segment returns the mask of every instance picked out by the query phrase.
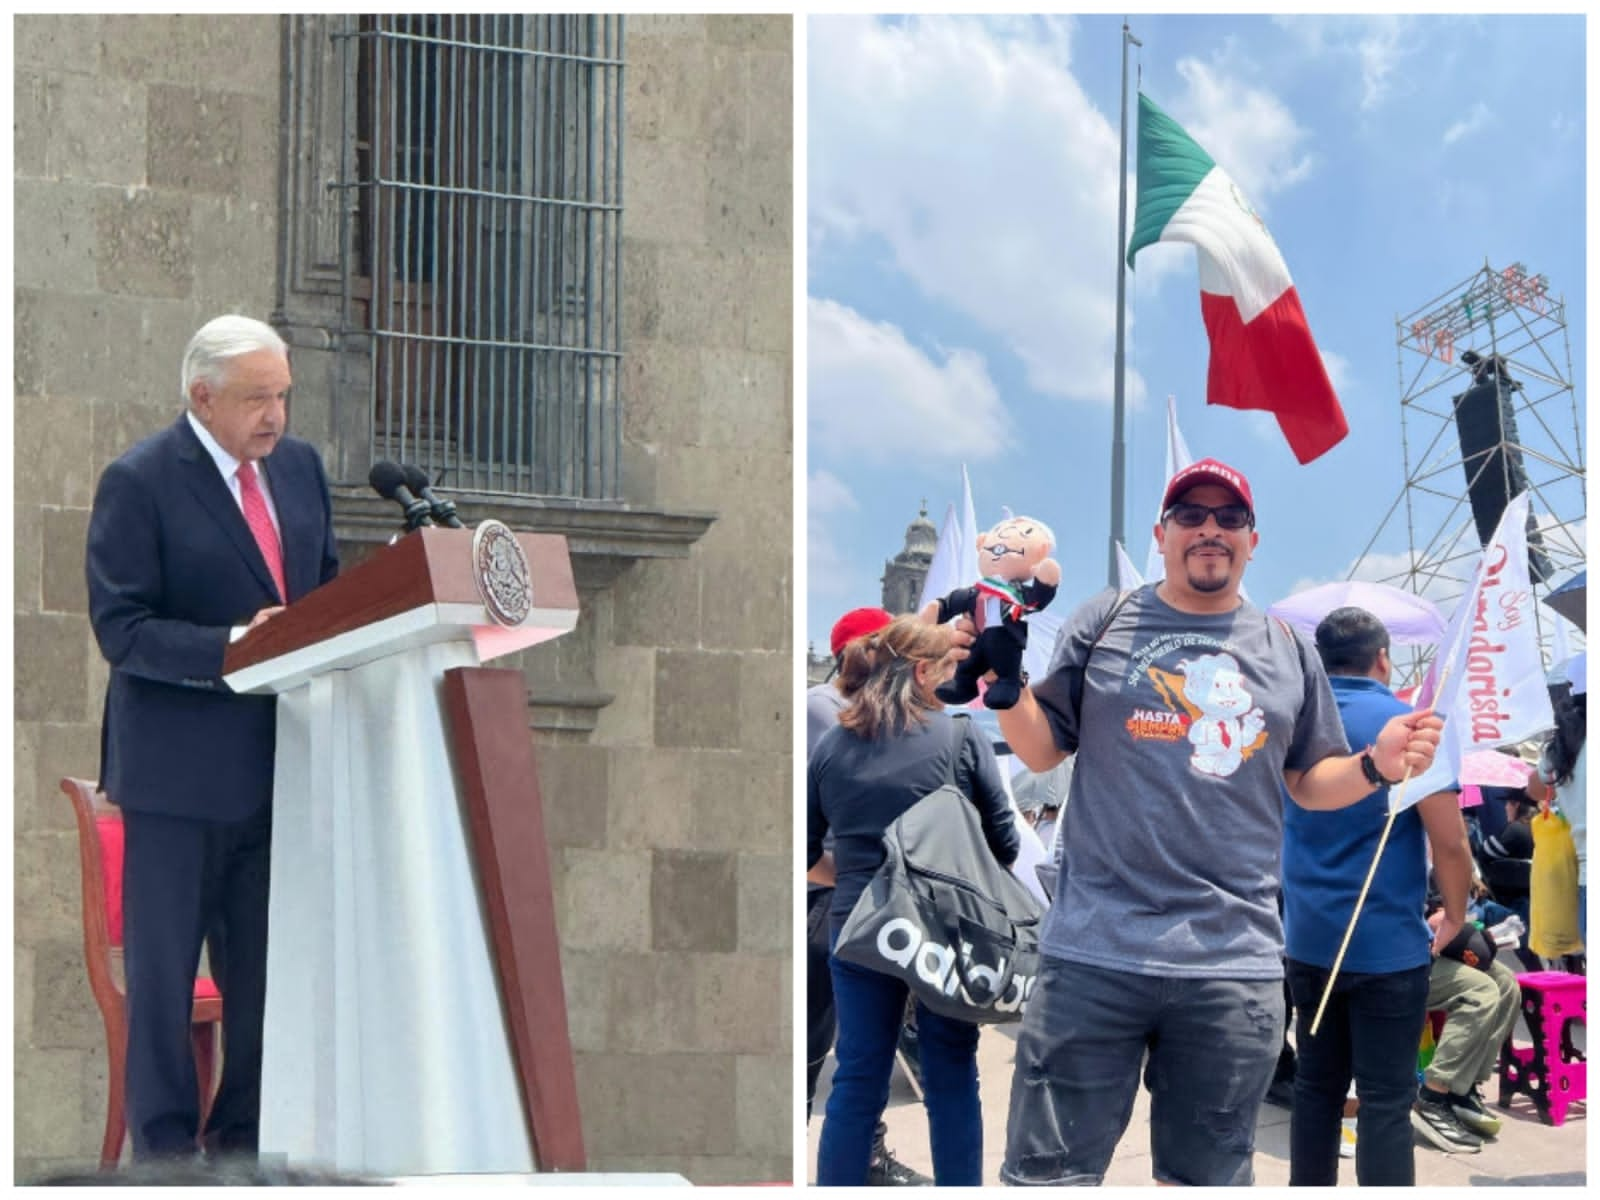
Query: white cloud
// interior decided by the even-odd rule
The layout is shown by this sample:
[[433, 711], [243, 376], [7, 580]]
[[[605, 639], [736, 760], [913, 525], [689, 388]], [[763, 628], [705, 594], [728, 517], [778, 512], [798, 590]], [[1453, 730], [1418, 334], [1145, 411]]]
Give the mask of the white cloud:
[[855, 463], [902, 461], [909, 457], [924, 461], [983, 461], [999, 455], [1008, 445], [1010, 421], [981, 356], [968, 349], [941, 350], [938, 362], [910, 344], [898, 326], [870, 321], [852, 309], [829, 299], [808, 299], [808, 416], [811, 445]]
[[[840, 601], [837, 607], [843, 607], [867, 585], [860, 563], [851, 560], [840, 548], [832, 533], [831, 520], [859, 510], [859, 504], [848, 486], [830, 472], [820, 470], [807, 475], [807, 589], [810, 600]], [[808, 615], [808, 626], [831, 622], [837, 614], [821, 613]], [[856, 601], [857, 605], [871, 602], [874, 591], [867, 600]]]
[[1452, 124], [1443, 135], [1443, 144], [1448, 146], [1483, 129], [1489, 121], [1490, 113], [1486, 105], [1479, 100], [1466, 117]]
[[1362, 72], [1362, 109], [1369, 111], [1381, 104], [1389, 90], [1390, 80], [1401, 60], [1409, 51], [1404, 38], [1406, 30], [1403, 17], [1372, 17], [1364, 34], [1359, 38], [1356, 49]]
[[1369, 16], [1282, 16], [1273, 18], [1274, 23], [1297, 41], [1307, 58], [1320, 59], [1335, 55], [1346, 55], [1354, 59], [1359, 72], [1360, 106], [1364, 111], [1374, 110], [1387, 101], [1394, 90], [1393, 80], [1404, 76], [1400, 69], [1404, 61], [1422, 48], [1421, 41], [1411, 36], [1415, 26], [1415, 17], [1373, 14]]
[[[837, 255], [844, 240], [882, 239], [890, 264], [928, 297], [955, 310], [1000, 340], [1021, 361], [1031, 388], [1072, 399], [1108, 402], [1113, 392], [1118, 142], [1115, 120], [1097, 110], [1068, 68], [1072, 24], [1024, 17], [990, 24], [973, 18], [925, 16], [891, 24], [860, 17], [813, 18], [809, 24], [809, 235]], [[1182, 260], [1140, 270], [1142, 275], [1183, 269]], [[1129, 372], [1128, 396], [1142, 397], [1143, 380]]]
[[1188, 90], [1172, 105], [1173, 116], [1235, 181], [1257, 209], [1265, 213], [1271, 196], [1307, 178], [1315, 168], [1315, 156], [1299, 147], [1308, 135], [1284, 103], [1272, 94], [1224, 74], [1216, 65], [1189, 58], [1180, 61], [1176, 68]]

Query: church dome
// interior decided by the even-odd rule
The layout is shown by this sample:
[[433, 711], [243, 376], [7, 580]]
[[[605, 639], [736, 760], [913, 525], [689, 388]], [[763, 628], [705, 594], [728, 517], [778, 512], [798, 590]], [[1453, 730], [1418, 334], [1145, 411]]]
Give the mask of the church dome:
[[937, 547], [938, 531], [932, 522], [928, 519], [925, 501], [917, 518], [907, 526], [904, 553], [908, 555], [931, 558]]

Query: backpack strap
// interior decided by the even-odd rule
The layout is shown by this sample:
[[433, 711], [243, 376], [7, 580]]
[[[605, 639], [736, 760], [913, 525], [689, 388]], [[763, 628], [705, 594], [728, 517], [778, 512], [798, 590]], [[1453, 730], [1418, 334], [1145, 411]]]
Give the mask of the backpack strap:
[[1083, 687], [1086, 682], [1088, 665], [1094, 651], [1104, 638], [1115, 619], [1137, 589], [1129, 589], [1121, 591], [1098, 629], [1085, 654], [1080, 671], [1079, 683], [1076, 692], [1076, 704], [1075, 719], [1081, 729], [1081, 710], [1083, 694]]
[[966, 714], [950, 714], [952, 730], [950, 752], [946, 773], [945, 784], [956, 787], [956, 772], [962, 748], [965, 740], [968, 718]]

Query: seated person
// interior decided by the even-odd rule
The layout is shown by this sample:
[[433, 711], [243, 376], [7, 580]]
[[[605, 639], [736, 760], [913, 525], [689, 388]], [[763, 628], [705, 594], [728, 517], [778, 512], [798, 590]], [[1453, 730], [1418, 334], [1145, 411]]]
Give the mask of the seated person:
[[[1485, 805], [1492, 803], [1491, 790], [1497, 792], [1502, 800], [1506, 821], [1504, 828], [1484, 838], [1479, 861], [1483, 879], [1489, 888], [1493, 900], [1514, 912], [1526, 928], [1530, 923], [1530, 885], [1533, 850], [1532, 818], [1537, 806], [1523, 789], [1485, 789]], [[1541, 970], [1542, 966], [1530, 950], [1525, 933], [1516, 954], [1526, 970]]]
[[[1497, 1134], [1502, 1123], [1484, 1105], [1480, 1088], [1496, 1071], [1500, 1049], [1517, 1021], [1522, 996], [1514, 970], [1496, 957], [1493, 944], [1476, 925], [1470, 924], [1431, 964], [1426, 1006], [1429, 1011], [1442, 1010], [1448, 1015], [1412, 1111], [1412, 1126], [1425, 1142], [1446, 1153], [1477, 1153], [1483, 1141]], [[1444, 911], [1430, 895], [1429, 925], [1435, 928]]]

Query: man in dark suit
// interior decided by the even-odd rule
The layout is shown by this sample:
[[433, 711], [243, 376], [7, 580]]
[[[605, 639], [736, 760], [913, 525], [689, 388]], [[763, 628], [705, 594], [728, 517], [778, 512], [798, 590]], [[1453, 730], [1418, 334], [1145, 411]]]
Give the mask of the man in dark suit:
[[338, 569], [327, 481], [316, 449], [285, 434], [290, 376], [286, 345], [268, 325], [247, 318], [224, 315], [198, 330], [185, 353], [181, 381], [189, 407], [173, 426], [142, 441], [105, 469], [97, 489], [86, 546], [91, 626], [111, 668], [102, 729], [102, 783], [124, 812], [124, 918], [128, 1013], [126, 1105], [136, 1158], [196, 1152], [199, 1092], [189, 1041], [190, 1011], [201, 944], [209, 943], [212, 974], [223, 997], [224, 1071], [203, 1139], [211, 1151], [255, 1152], [259, 1112], [276, 706], [275, 697], [234, 695], [221, 680], [225, 648], [235, 638], [334, 576]]

